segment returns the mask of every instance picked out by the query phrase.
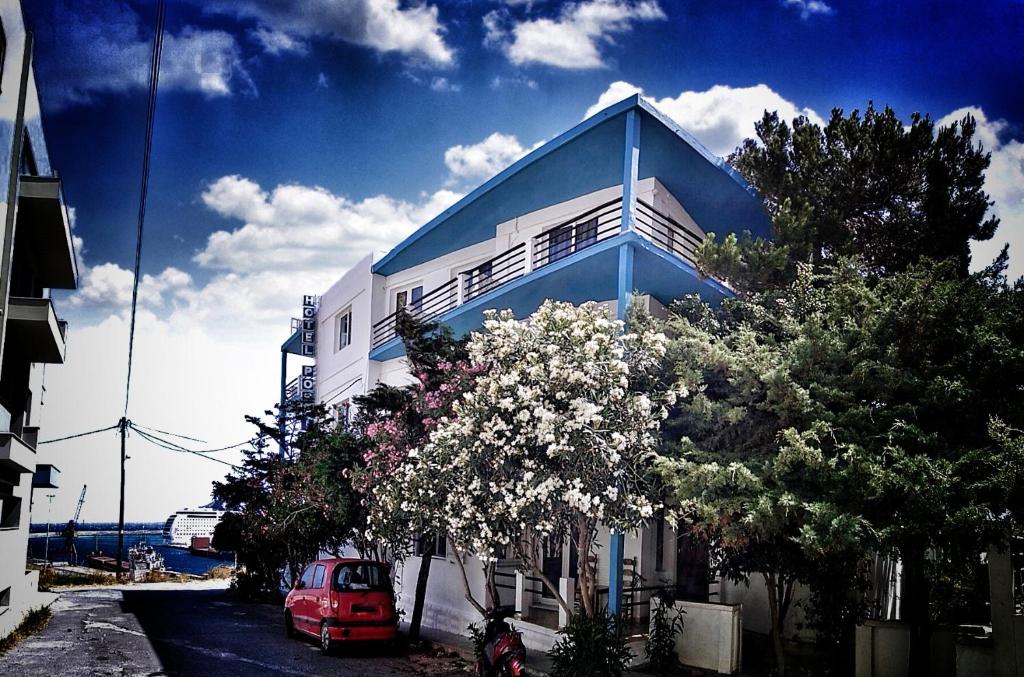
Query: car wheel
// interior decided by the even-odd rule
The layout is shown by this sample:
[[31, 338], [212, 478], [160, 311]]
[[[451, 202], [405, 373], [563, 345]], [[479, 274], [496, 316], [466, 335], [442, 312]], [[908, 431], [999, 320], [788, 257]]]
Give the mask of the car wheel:
[[294, 624], [292, 616], [290, 612], [286, 611], [284, 615], [284, 619], [285, 627], [286, 637], [290, 639], [295, 638], [297, 634]]
[[336, 646], [336, 642], [331, 639], [328, 625], [325, 623], [321, 623], [320, 632], [320, 645], [321, 653], [325, 655], [330, 655], [334, 653]]

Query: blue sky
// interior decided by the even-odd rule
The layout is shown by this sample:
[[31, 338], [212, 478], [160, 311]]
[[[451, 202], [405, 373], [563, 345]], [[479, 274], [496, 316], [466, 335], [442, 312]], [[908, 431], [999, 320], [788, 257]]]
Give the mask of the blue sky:
[[[826, 118], [831, 108], [891, 104], [902, 117], [919, 110], [940, 119], [970, 111], [979, 118], [982, 139], [995, 154], [988, 187], [1005, 222], [994, 243], [977, 248], [977, 259], [990, 258], [1003, 240], [1024, 245], [1024, 54], [1024, 2], [844, 2], [837, 0], [582, 0], [572, 4], [541, 0], [346, 0], [177, 1], [169, 4], [143, 263], [143, 321], [139, 341], [153, 350], [154, 383], [166, 369], [195, 376], [215, 371], [238, 382], [238, 392], [213, 403], [205, 434], [218, 443], [244, 432], [240, 414], [260, 410], [274, 400], [276, 350], [303, 293], [318, 292], [371, 249], [385, 249], [521, 154], [579, 122], [589, 110], [640, 89], [715, 151], [723, 155], [749, 133], [764, 107]], [[51, 158], [63, 177], [83, 255], [81, 289], [61, 300], [61, 311], [72, 319], [71, 356], [56, 378], [71, 394], [90, 368], [116, 382], [130, 285], [145, 109], [145, 80], [154, 11], [152, 3], [33, 0], [24, 6], [37, 40], [35, 61]], [[154, 386], [152, 398], [139, 402], [148, 419], [207, 420], [169, 400], [167, 389]], [[191, 460], [195, 492], [220, 471]], [[106, 410], [101, 405], [81, 411], [77, 423], [105, 422]], [[201, 345], [220, 353], [218, 363], [193, 358]]]

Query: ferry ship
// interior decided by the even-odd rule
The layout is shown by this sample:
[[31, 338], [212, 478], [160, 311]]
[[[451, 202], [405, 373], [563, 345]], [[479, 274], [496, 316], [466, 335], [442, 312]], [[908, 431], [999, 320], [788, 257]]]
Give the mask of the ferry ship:
[[215, 527], [220, 521], [225, 512], [218, 507], [212, 504], [194, 509], [182, 509], [169, 516], [164, 524], [163, 536], [170, 546], [189, 547], [192, 543], [193, 537], [212, 538]]

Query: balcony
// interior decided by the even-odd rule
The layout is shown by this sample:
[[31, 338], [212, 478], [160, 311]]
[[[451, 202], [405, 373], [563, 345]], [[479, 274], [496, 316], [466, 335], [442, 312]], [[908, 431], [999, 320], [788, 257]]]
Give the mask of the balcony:
[[0, 469], [6, 469], [18, 473], [33, 473], [35, 469], [35, 450], [16, 434], [8, 431], [0, 432]]
[[38, 268], [41, 286], [49, 288], [74, 289], [77, 285], [77, 267], [71, 233], [64, 201], [60, 179], [56, 177], [21, 176], [18, 202], [17, 231], [19, 242], [27, 242], [33, 251]]
[[49, 298], [10, 297], [8, 307], [8, 315], [9, 347], [5, 348], [6, 354], [35, 363], [63, 363], [66, 345], [66, 323], [57, 319], [53, 306]]
[[[520, 243], [467, 271], [462, 272], [444, 284], [424, 294], [422, 298], [404, 308], [412, 317], [425, 322], [434, 321], [453, 310], [531, 273], [542, 270], [622, 234], [622, 199], [617, 198], [581, 213]], [[638, 200], [634, 218], [634, 232], [658, 249], [695, 268], [696, 252], [703, 239], [702, 234], [659, 211], [643, 200]], [[377, 349], [396, 338], [397, 311], [377, 322], [372, 328], [371, 349]]]

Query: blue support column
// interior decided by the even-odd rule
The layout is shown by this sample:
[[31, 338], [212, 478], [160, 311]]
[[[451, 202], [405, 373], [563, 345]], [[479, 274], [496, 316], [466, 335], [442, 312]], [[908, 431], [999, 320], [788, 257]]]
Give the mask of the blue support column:
[[635, 107], [626, 113], [626, 123], [623, 166], [623, 205], [622, 224], [621, 228], [623, 232], [634, 229], [636, 206], [636, 195], [640, 146], [640, 132], [641, 118]]
[[[623, 580], [624, 534], [610, 532], [608, 572], [609, 570], [609, 612], [616, 617], [621, 611], [622, 602]], [[626, 244], [619, 248], [617, 309], [617, 318], [625, 321], [627, 308], [633, 289], [634, 252], [630, 245]]]

